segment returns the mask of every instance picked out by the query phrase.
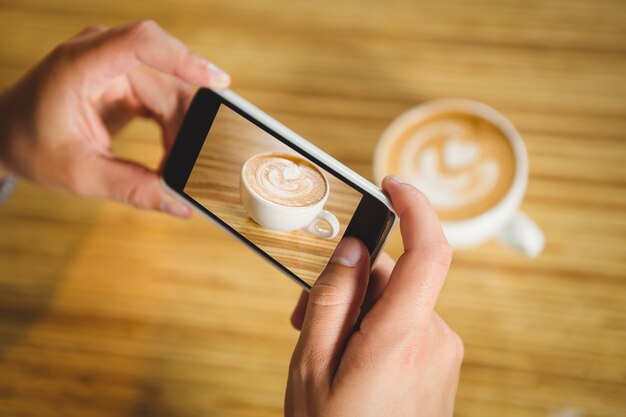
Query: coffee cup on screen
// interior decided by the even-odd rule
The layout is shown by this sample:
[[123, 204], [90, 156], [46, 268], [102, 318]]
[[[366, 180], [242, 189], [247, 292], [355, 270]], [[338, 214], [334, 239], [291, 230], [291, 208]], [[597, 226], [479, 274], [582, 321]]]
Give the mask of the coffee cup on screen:
[[323, 209], [330, 192], [330, 186], [324, 175], [316, 166], [299, 156], [280, 152], [271, 152], [254, 155], [242, 165], [240, 190], [243, 206], [250, 217], [262, 227], [277, 231], [289, 231], [303, 229], [321, 238], [332, 239], [339, 233], [340, 225], [335, 215]]
[[411, 109], [398, 117], [384, 132], [377, 147], [374, 159], [374, 176], [379, 183], [388, 174], [398, 175], [424, 192], [439, 215], [446, 237], [453, 248], [463, 248], [479, 244], [496, 236], [504, 245], [520, 250], [530, 257], [536, 256], [543, 250], [544, 238], [542, 231], [534, 221], [518, 210], [525, 192], [528, 179], [528, 155], [522, 137], [509, 120], [493, 108], [475, 101], [458, 99], [444, 99], [426, 103]]

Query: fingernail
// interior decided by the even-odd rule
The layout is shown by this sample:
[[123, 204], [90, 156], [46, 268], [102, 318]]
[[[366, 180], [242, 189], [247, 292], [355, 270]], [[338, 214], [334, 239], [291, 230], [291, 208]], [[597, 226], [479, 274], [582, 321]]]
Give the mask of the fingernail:
[[164, 201], [161, 205], [161, 209], [162, 211], [175, 216], [184, 218], [189, 217], [192, 213], [191, 208], [179, 202], [173, 201]]
[[357, 265], [362, 257], [362, 250], [360, 245], [358, 241], [354, 238], [345, 238], [340, 242], [330, 260], [330, 263], [339, 264], [352, 267]]
[[400, 184], [406, 184], [406, 180], [405, 182], [402, 178], [395, 175], [389, 175], [385, 178], [387, 181], [391, 181]]
[[230, 75], [212, 63], [208, 63], [207, 67], [208, 69], [210, 79], [209, 82], [212, 87], [219, 88], [223, 88], [227, 87], [230, 83]]

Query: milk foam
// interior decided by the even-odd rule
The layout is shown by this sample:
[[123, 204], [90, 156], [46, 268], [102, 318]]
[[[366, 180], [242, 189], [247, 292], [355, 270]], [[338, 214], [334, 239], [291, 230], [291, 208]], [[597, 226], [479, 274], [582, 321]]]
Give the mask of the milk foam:
[[[431, 124], [416, 132], [409, 138], [399, 159], [399, 175], [404, 177], [427, 195], [430, 201], [435, 207], [445, 209], [454, 209], [463, 207], [487, 197], [492, 193], [497, 183], [500, 172], [499, 162], [496, 158], [485, 157], [479, 144], [463, 137], [463, 127], [456, 123], [445, 121], [441, 121]], [[431, 143], [437, 138], [440, 142], [443, 137], [443, 146], [435, 146]]]
[[291, 157], [285, 157], [278, 155], [267, 155], [258, 157], [248, 162], [246, 178], [251, 189], [259, 196], [271, 202], [281, 205], [293, 207], [305, 207], [319, 202], [323, 197], [326, 191], [326, 183], [321, 173], [304, 161]]

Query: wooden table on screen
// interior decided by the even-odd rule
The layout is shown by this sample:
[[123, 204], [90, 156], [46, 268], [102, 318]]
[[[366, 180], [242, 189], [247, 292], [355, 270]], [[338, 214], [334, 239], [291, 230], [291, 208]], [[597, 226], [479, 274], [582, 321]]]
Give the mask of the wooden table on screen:
[[[458, 416], [546, 416], [550, 415], [621, 416], [626, 408], [626, 42], [626, 3], [618, 1], [463, 2], [344, 1], [340, 2], [240, 1], [131, 2], [115, 0], [104, 2], [9, 0], [0, 3], [0, 87], [6, 87], [56, 44], [92, 22], [114, 25], [143, 17], [154, 18], [198, 52], [211, 58], [232, 73], [235, 90], [370, 179], [372, 155], [381, 131], [400, 112], [425, 100], [451, 96], [478, 99], [498, 108], [516, 124], [526, 140], [530, 156], [530, 182], [522, 208], [542, 225], [548, 240], [544, 254], [531, 261], [491, 243], [457, 253], [437, 310], [464, 338], [466, 350], [456, 409]], [[185, 222], [112, 204], [42, 190], [23, 181], [11, 201], [0, 208], [0, 416], [280, 416], [288, 364], [297, 335], [287, 321], [300, 289], [229, 236], [199, 217]], [[138, 121], [122, 132], [114, 148], [121, 154], [156, 167], [160, 156], [156, 127]], [[402, 246], [396, 233], [387, 250], [398, 257]]]
[[[324, 269], [335, 248], [344, 234], [353, 214], [360, 202], [362, 195], [329, 173], [322, 173], [327, 180], [328, 194], [323, 209], [332, 214], [338, 220], [339, 228], [335, 237], [327, 239], [316, 236], [304, 229], [288, 231], [277, 231], [264, 228], [251, 219], [243, 205], [240, 188], [242, 167], [249, 158], [262, 153], [295, 154], [293, 150], [228, 107], [221, 106], [204, 141], [183, 191], [269, 256], [277, 261], [309, 286], [313, 285]], [[313, 227], [331, 227], [326, 222], [316, 222]]]

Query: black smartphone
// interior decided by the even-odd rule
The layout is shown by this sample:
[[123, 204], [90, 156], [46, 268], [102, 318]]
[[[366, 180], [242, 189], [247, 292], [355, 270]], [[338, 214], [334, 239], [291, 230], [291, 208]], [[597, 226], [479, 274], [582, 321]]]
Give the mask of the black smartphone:
[[306, 289], [310, 289], [325, 267], [342, 236], [353, 236], [361, 240], [369, 250], [372, 265], [394, 226], [397, 219], [389, 201], [379, 188], [304, 139], [230, 90], [214, 90], [202, 88], [195, 95], [162, 171], [162, 185], [177, 198], [187, 203], [239, 239]]

